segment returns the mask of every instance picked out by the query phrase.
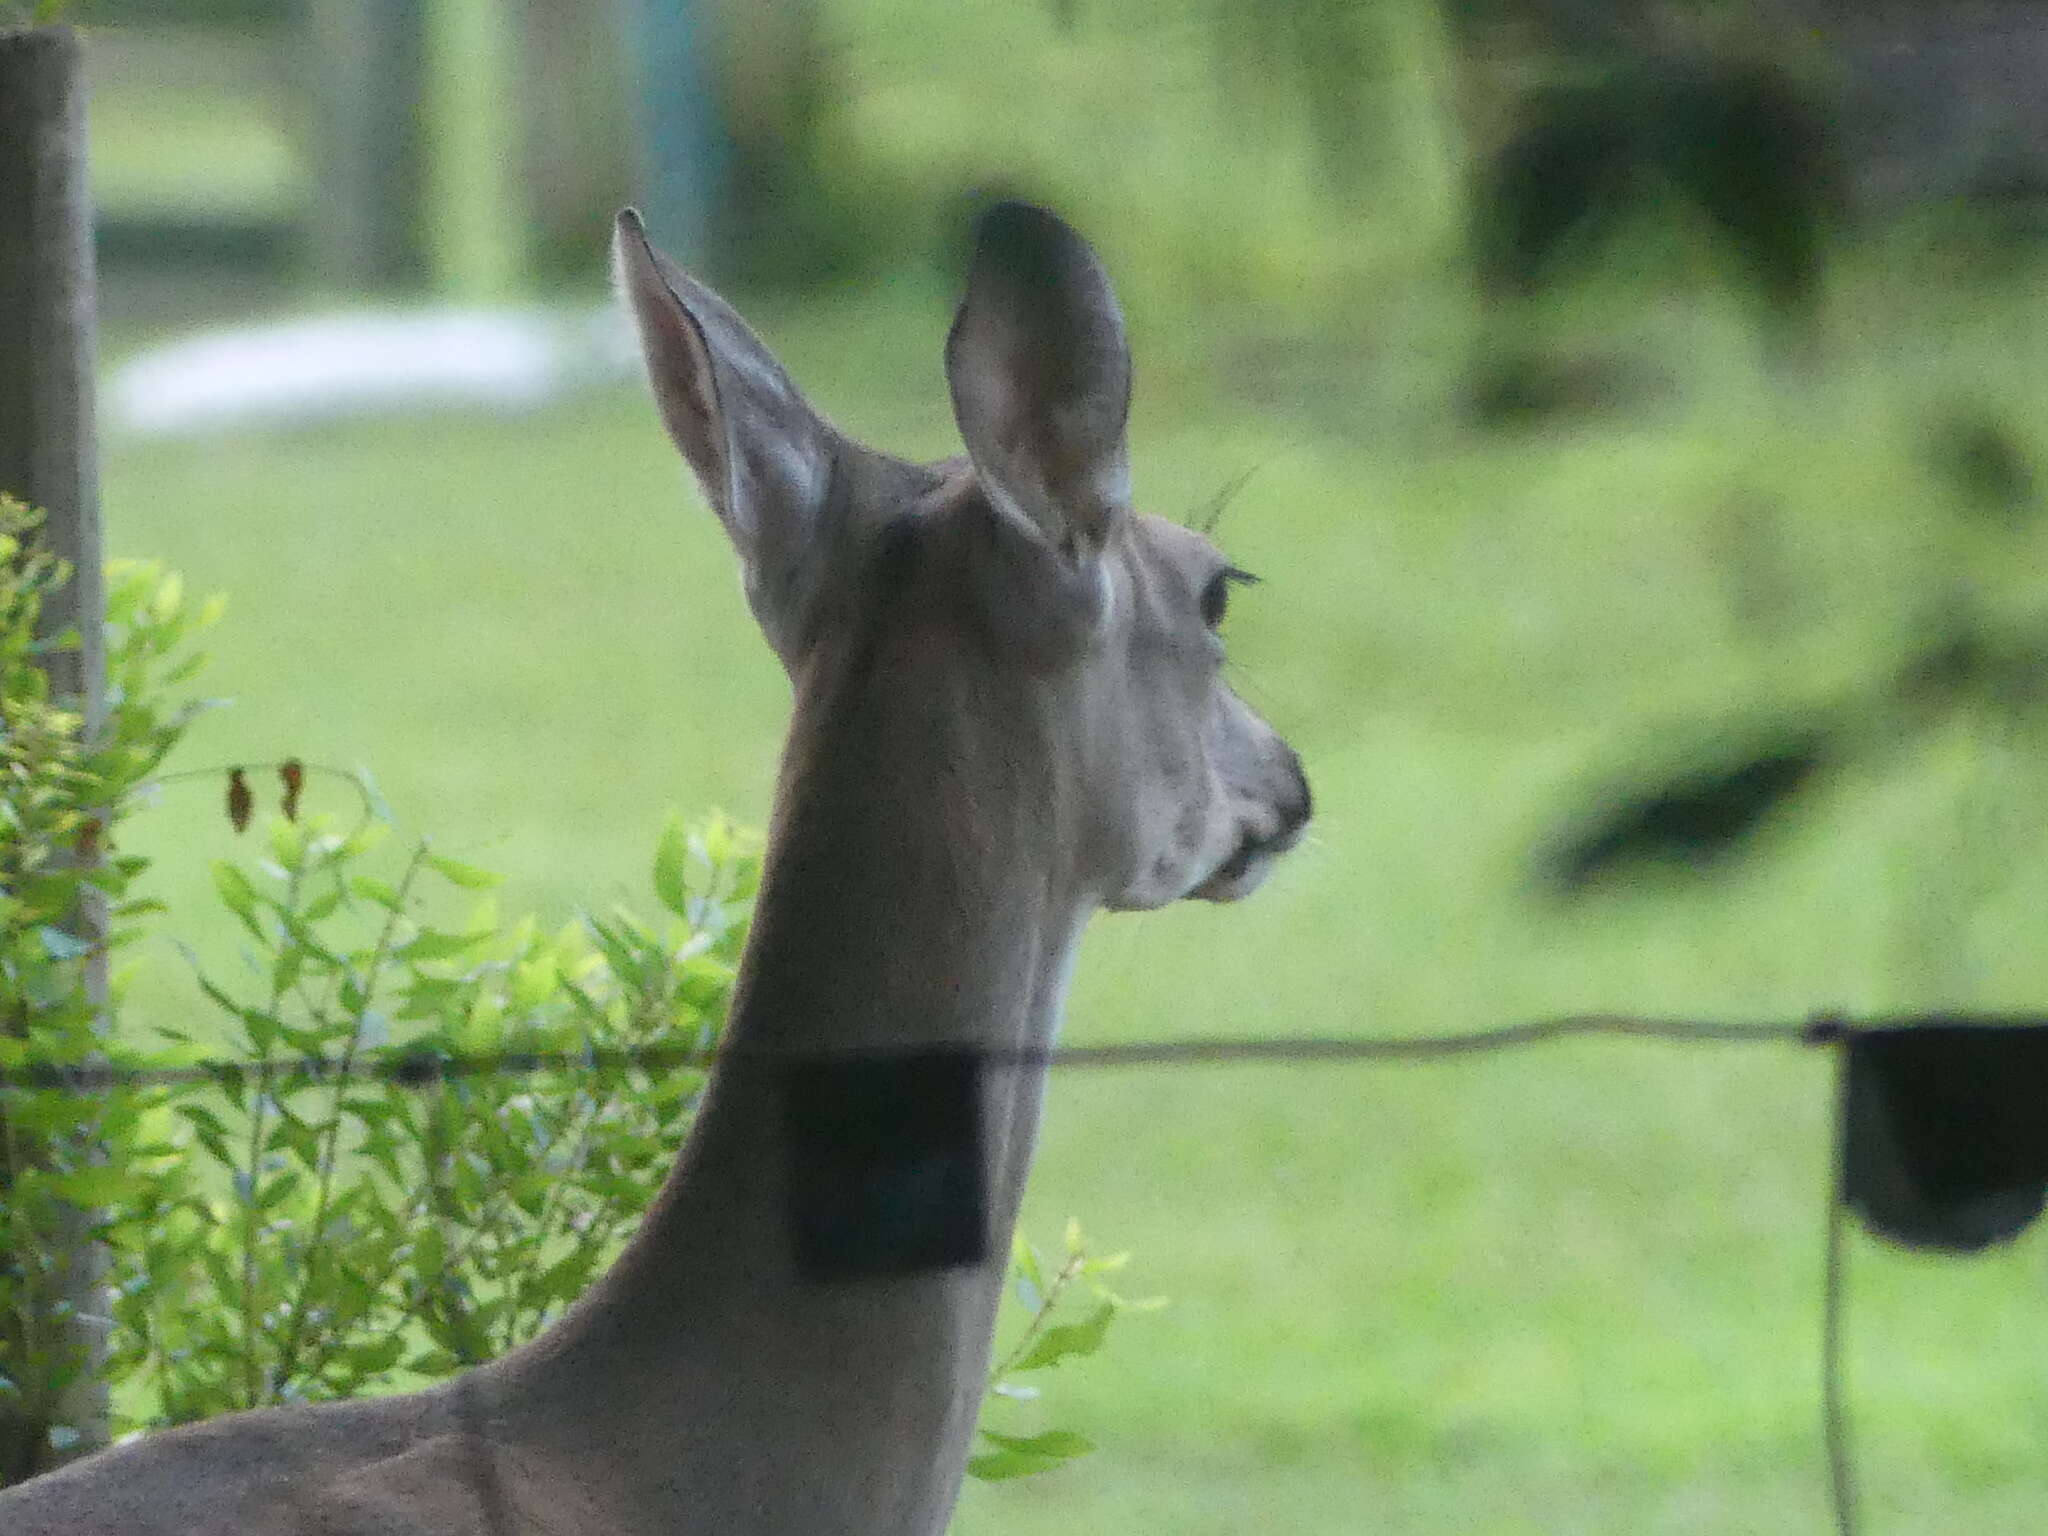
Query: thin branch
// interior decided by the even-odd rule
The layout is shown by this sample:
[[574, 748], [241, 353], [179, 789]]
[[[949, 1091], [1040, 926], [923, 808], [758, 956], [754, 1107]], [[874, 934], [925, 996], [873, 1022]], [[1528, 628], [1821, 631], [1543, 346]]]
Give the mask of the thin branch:
[[342, 781], [354, 789], [359, 801], [360, 815], [344, 836], [351, 840], [367, 825], [382, 818], [377, 798], [359, 773], [320, 763], [309, 763], [297, 758], [287, 758], [263, 762], [250, 762], [185, 769], [158, 775], [135, 787], [139, 791], [150, 787], [200, 780], [217, 783], [224, 775], [237, 770], [259, 770], [278, 774], [289, 764], [295, 763], [305, 774]]
[[1857, 1536], [1859, 1514], [1845, 1395], [1843, 1351], [1845, 1337], [1847, 1209], [1846, 1193], [1848, 1064], [1846, 1054], [1838, 1060], [1824, 1244], [1821, 1355], [1823, 1434], [1829, 1469], [1831, 1497], [1838, 1536]]
[[357, 988], [361, 1003], [354, 1011], [353, 1027], [337, 1066], [336, 1105], [325, 1129], [325, 1138], [319, 1155], [317, 1197], [312, 1225], [313, 1245], [305, 1257], [293, 1299], [289, 1330], [279, 1354], [278, 1381], [288, 1381], [297, 1364], [298, 1347], [304, 1334], [305, 1308], [321, 1259], [329, 1247], [324, 1235], [338, 1153], [343, 1085], [352, 1075], [376, 991], [377, 979], [387, 961], [405, 903], [426, 860], [425, 844], [417, 846], [405, 869]]
[[[242, 1228], [241, 1298], [243, 1407], [259, 1407], [256, 1341], [258, 1312], [255, 1293], [256, 1239], [260, 1215], [259, 1182], [270, 1098], [268, 1081], [256, 1084], [247, 1141], [248, 1179]], [[288, 874], [280, 918], [288, 935], [290, 927], [289, 918], [295, 912], [301, 887], [301, 869], [295, 866]], [[274, 1020], [288, 987], [273, 967], [270, 997], [266, 1012]]]
[[988, 1380], [991, 1388], [1006, 1379], [1013, 1372], [1043, 1331], [1063, 1294], [1081, 1273], [1086, 1261], [1084, 1253], [1074, 1251], [1042, 1291], [1040, 1302], [1024, 1332], [1000, 1362], [992, 1368]]

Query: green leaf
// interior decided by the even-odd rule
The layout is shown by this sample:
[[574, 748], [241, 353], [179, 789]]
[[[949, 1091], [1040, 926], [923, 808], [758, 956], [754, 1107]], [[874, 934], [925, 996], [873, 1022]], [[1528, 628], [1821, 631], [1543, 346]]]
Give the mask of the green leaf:
[[522, 962], [515, 967], [508, 995], [513, 1008], [524, 1010], [538, 1008], [553, 994], [559, 982], [559, 971], [553, 956], [543, 956], [536, 959]]
[[402, 910], [398, 892], [387, 882], [374, 876], [360, 875], [349, 879], [349, 890], [358, 897], [371, 901], [394, 912]]
[[47, 1186], [52, 1194], [74, 1206], [82, 1208], [110, 1205], [128, 1198], [135, 1192], [136, 1180], [131, 1171], [111, 1166], [95, 1166], [71, 1170], [51, 1178]]
[[301, 914], [301, 921], [307, 924], [317, 924], [333, 914], [341, 906], [346, 894], [341, 884], [337, 881], [308, 901]]
[[233, 1162], [234, 1154], [229, 1150], [227, 1129], [216, 1114], [201, 1104], [187, 1101], [176, 1105], [177, 1113], [188, 1122], [209, 1154], [218, 1162], [225, 1165]]
[[300, 975], [306, 958], [305, 950], [291, 947], [279, 953], [272, 966], [271, 983], [274, 990], [279, 993], [288, 992]]
[[985, 1429], [980, 1432], [983, 1438], [1002, 1449], [1032, 1456], [1061, 1460], [1091, 1453], [1096, 1448], [1092, 1442], [1077, 1433], [1055, 1429], [1036, 1436], [1026, 1437], [1009, 1436]]
[[1077, 1434], [1056, 1430], [1034, 1437], [1010, 1437], [983, 1430], [981, 1435], [998, 1449], [970, 1458], [967, 1469], [969, 1474], [983, 1481], [998, 1481], [1044, 1473], [1094, 1449], [1093, 1444]]
[[[1040, 1261], [1034, 1247], [1019, 1233], [1014, 1235], [1011, 1260], [1013, 1271], [1020, 1281], [1028, 1282], [1034, 1293], [1042, 1294], [1045, 1284]], [[1031, 1302], [1026, 1304], [1036, 1311], [1037, 1303]]]
[[1057, 1467], [1060, 1463], [1012, 1452], [994, 1452], [974, 1456], [969, 1459], [966, 1469], [968, 1475], [983, 1481], [999, 1481], [1041, 1473]]
[[679, 813], [671, 812], [664, 824], [656, 850], [653, 868], [653, 883], [657, 897], [670, 912], [687, 919], [689, 915], [689, 896], [687, 874], [689, 855], [689, 840], [686, 824]]
[[569, 1302], [582, 1294], [601, 1255], [595, 1245], [580, 1244], [546, 1270], [532, 1283], [531, 1292], [545, 1302]]
[[322, 1140], [319, 1127], [295, 1116], [280, 1116], [272, 1131], [273, 1140], [292, 1154], [304, 1167], [317, 1169], [322, 1150]]
[[304, 824], [286, 821], [280, 818], [271, 821], [267, 830], [268, 842], [274, 858], [286, 870], [296, 870], [306, 860], [309, 842], [309, 830]]
[[266, 1179], [256, 1191], [254, 1203], [258, 1209], [268, 1210], [286, 1203], [298, 1195], [304, 1184], [303, 1176], [297, 1170], [286, 1170]]
[[280, 910], [280, 918], [294, 944], [305, 953], [306, 958], [319, 962], [330, 969], [339, 969], [343, 962], [322, 944], [316, 931], [302, 916], [286, 908]]
[[260, 939], [267, 939], [257, 915], [258, 907], [264, 900], [238, 866], [221, 860], [211, 867], [216, 890], [224, 904]]
[[396, 951], [404, 960], [416, 963], [452, 959], [469, 954], [492, 936], [485, 932], [449, 933], [424, 929]]
[[151, 604], [151, 617], [160, 623], [167, 623], [176, 617], [182, 604], [184, 591], [184, 581], [178, 573], [171, 572], [164, 575], [158, 585]]
[[1115, 1304], [1104, 1302], [1082, 1323], [1048, 1327], [1030, 1350], [1010, 1369], [1014, 1372], [1049, 1368], [1068, 1358], [1092, 1355], [1100, 1349], [1106, 1337], [1107, 1330], [1116, 1313]]
[[406, 1339], [402, 1332], [394, 1331], [364, 1342], [355, 1344], [346, 1349], [344, 1357], [348, 1366], [363, 1377], [380, 1375], [396, 1366], [405, 1351]]
[[423, 854], [424, 862], [455, 885], [471, 889], [485, 890], [494, 888], [501, 884], [503, 877], [494, 872], [435, 854]]
[[397, 1018], [410, 1020], [436, 1017], [444, 1013], [460, 1014], [464, 1002], [473, 989], [465, 982], [449, 978], [415, 976], [408, 982], [403, 1002], [396, 1012]]

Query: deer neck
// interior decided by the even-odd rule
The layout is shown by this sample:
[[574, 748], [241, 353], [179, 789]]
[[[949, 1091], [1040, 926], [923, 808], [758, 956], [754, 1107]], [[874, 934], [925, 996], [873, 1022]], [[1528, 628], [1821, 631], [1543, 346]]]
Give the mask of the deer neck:
[[939, 1045], [1017, 1053], [1052, 1043], [1076, 940], [1090, 905], [1057, 852], [1070, 845], [1056, 758], [1027, 688], [945, 661], [944, 648], [868, 644], [815, 662], [797, 677], [796, 724], [785, 755], [763, 878], [719, 1066], [674, 1171], [622, 1260], [558, 1329], [506, 1365], [529, 1382], [551, 1423], [574, 1423], [667, 1487], [689, 1487], [694, 1508], [722, 1502], [752, 1530], [939, 1532], [946, 1525], [980, 1403], [1007, 1253], [1039, 1120], [1044, 1067], [1008, 1064], [984, 1070], [981, 1084], [989, 1256], [980, 1263], [890, 1278], [819, 1282], [796, 1272], [786, 1200], [789, 1174], [780, 1056]]

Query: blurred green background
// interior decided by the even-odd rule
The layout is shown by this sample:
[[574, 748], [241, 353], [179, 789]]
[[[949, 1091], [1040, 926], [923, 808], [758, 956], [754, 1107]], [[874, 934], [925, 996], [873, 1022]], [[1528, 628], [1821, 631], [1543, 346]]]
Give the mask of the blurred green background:
[[[1771, 53], [1831, 103], [1859, 82], [1853, 9], [1816, 5], [1793, 50], [1742, 6], [1222, 5], [736, 0], [698, 15], [706, 80], [701, 223], [667, 218], [827, 412], [878, 446], [933, 457], [954, 449], [939, 359], [970, 195], [993, 186], [1052, 202], [1097, 241], [1127, 303], [1138, 370], [1132, 458], [1143, 505], [1190, 517], [1247, 470], [1218, 536], [1265, 584], [1232, 611], [1237, 683], [1301, 748], [1318, 796], [1316, 836], [1249, 905], [1101, 919], [1086, 946], [1066, 1038], [1435, 1032], [1592, 1008], [1761, 1020], [1843, 1009], [2036, 1008], [2048, 998], [2040, 722], [2015, 680], [2048, 618], [2044, 528], [2028, 471], [2048, 397], [2048, 269], [2023, 196], [1979, 197], [1934, 129], [1916, 162], [1855, 139], [1808, 347], [1777, 347], [1721, 231], [1651, 174], [1616, 235], [1532, 296], [1490, 300], [1468, 254], [1473, 187], [1535, 90]], [[1824, 1528], [1816, 1365], [1829, 1068], [1793, 1050], [1596, 1044], [1444, 1066], [1156, 1071], [1057, 1078], [1026, 1228], [1049, 1236], [1068, 1214], [1136, 1258], [1127, 1288], [1174, 1298], [1054, 1384], [1060, 1418], [1103, 1449], [1058, 1475], [967, 1491], [960, 1531], [1739, 1533]], [[299, 757], [373, 770], [404, 825], [514, 877], [506, 900], [553, 916], [640, 892], [665, 810], [764, 816], [788, 690], [746, 618], [729, 555], [636, 386], [617, 383], [512, 416], [448, 409], [153, 436], [109, 426], [105, 503], [113, 553], [159, 557], [231, 601], [206, 686], [237, 701], [194, 733], [182, 766]], [[608, 214], [653, 179], [633, 81], [642, 10], [460, 0], [397, 8], [88, 1], [109, 368], [193, 327], [362, 302], [595, 305]], [[1873, 1532], [2021, 1531], [2048, 1509], [2048, 1320], [2036, 1237], [1969, 1264], [1854, 1247], [1850, 1380]], [[1540, 879], [1545, 849], [1687, 769], [1808, 728], [1831, 731], [1824, 771], [1722, 858], [1629, 860], [1568, 891]], [[142, 828], [175, 929], [208, 905], [207, 861], [234, 851], [209, 787], [168, 788]], [[180, 1017], [197, 999], [180, 960], [140, 956], [129, 1025]], [[2023, 660], [1997, 677], [1958, 663], [1907, 700], [1897, 678], [1965, 632]]]

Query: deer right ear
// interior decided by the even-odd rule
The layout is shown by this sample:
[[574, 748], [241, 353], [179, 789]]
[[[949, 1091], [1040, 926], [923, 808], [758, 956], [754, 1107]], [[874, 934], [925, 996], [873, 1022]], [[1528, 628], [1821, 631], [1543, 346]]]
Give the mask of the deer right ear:
[[627, 208], [617, 218], [613, 246], [615, 277], [636, 324], [654, 397], [665, 427], [691, 468], [739, 554], [748, 601], [773, 647], [787, 659], [800, 633], [822, 562], [824, 531], [820, 526], [842, 438], [808, 403], [769, 350], [725, 302], [654, 248], [636, 211]]
[[1078, 232], [1045, 209], [1015, 202], [998, 204], [979, 218], [967, 289], [947, 341], [946, 368], [958, 426], [980, 481], [1000, 507], [1032, 527], [1069, 559], [1099, 552], [1128, 510], [1129, 478], [1125, 433], [1130, 398], [1131, 366], [1124, 321], [1105, 268]]

